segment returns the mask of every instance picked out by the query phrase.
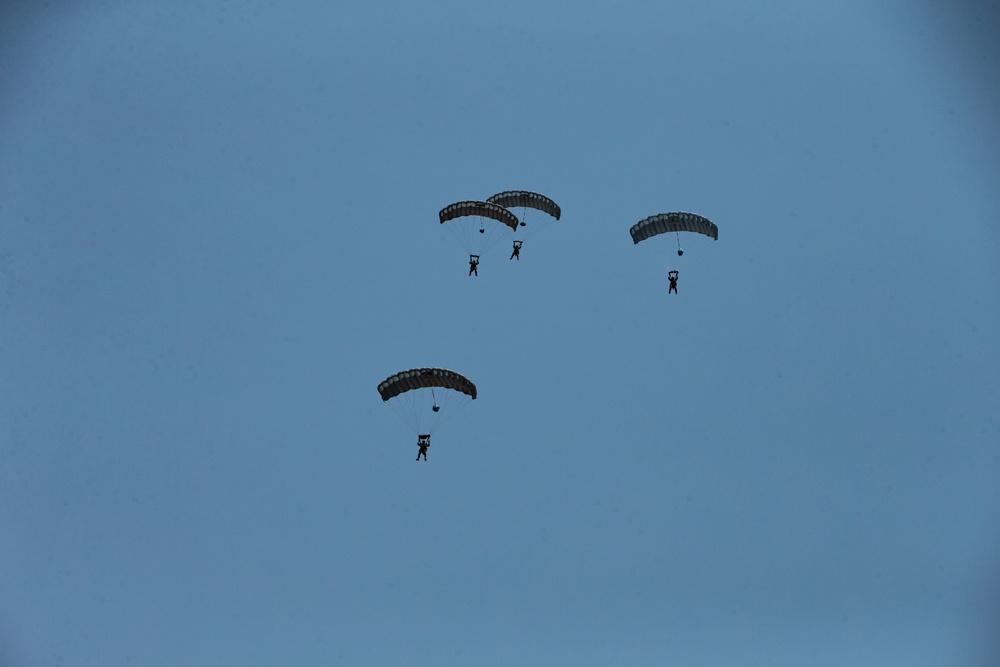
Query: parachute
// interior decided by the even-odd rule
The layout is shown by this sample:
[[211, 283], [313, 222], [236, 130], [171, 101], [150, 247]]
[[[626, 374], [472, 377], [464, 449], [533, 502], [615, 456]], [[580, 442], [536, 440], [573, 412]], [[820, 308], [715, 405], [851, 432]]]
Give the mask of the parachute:
[[507, 232], [517, 230], [519, 222], [515, 214], [502, 206], [495, 203], [472, 200], [453, 202], [439, 211], [440, 223], [444, 225], [460, 244], [471, 255], [479, 256], [491, 248], [498, 240], [507, 236]]
[[[519, 237], [522, 241], [530, 237], [534, 232], [547, 226], [554, 220], [559, 220], [561, 216], [561, 210], [557, 203], [543, 194], [522, 190], [510, 190], [494, 194], [485, 201], [489, 203], [495, 203], [509, 209], [514, 208], [520, 208], [520, 225], [523, 229]], [[538, 210], [551, 216], [531, 220], [529, 225], [528, 216], [528, 209]]]
[[630, 233], [634, 244], [660, 234], [670, 232], [692, 232], [705, 235], [718, 241], [718, 227], [708, 219], [692, 213], [682, 212], [671, 212], [654, 215], [646, 218], [631, 226]]
[[[561, 214], [561, 209], [552, 199], [537, 193], [520, 190], [512, 190], [498, 193], [488, 198], [486, 203], [494, 203], [509, 209], [515, 207], [530, 208], [545, 212], [559, 221]], [[522, 217], [522, 226], [525, 224]]]
[[475, 385], [464, 376], [453, 371], [437, 368], [417, 368], [394, 374], [378, 385], [378, 391], [384, 402], [407, 391], [423, 388], [439, 387], [455, 390], [467, 395], [472, 399], [477, 398], [477, 390]]
[[513, 230], [517, 230], [518, 222], [516, 216], [501, 205], [495, 203], [470, 200], [465, 200], [448, 205], [439, 212], [439, 217], [442, 224], [450, 220], [465, 216], [478, 216], [492, 219], [507, 225]]
[[[690, 232], [707, 236], [718, 241], [718, 227], [705, 217], [696, 214], [685, 212], [669, 212], [650, 216], [636, 223], [630, 229], [630, 234], [635, 244], [657, 235], [670, 232], [675, 232], [677, 241], [677, 257], [683, 256], [684, 252], [680, 243], [680, 232]], [[673, 279], [671, 283], [671, 289], [676, 292], [676, 270], [679, 260], [667, 263], [673, 271]]]
[[631, 227], [630, 231], [634, 244], [662, 233], [673, 232], [677, 233], [677, 255], [682, 256], [684, 252], [680, 244], [680, 231], [691, 232], [705, 235], [718, 240], [718, 229], [716, 225], [706, 218], [692, 213], [682, 212], [670, 212], [655, 215], [645, 218]]
[[475, 384], [461, 374], [443, 368], [416, 368], [395, 373], [380, 383], [377, 389], [383, 401], [395, 410], [418, 436], [428, 436], [445, 423], [470, 401], [477, 398], [477, 390]]

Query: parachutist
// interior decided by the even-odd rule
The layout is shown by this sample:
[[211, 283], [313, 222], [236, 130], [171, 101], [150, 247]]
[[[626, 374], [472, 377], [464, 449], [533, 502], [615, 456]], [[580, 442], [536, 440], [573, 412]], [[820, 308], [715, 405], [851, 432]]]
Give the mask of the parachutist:
[[[377, 389], [382, 401], [390, 405], [418, 436], [418, 455], [427, 459], [426, 449], [430, 444], [430, 439], [436, 428], [464, 406], [467, 400], [476, 400], [477, 388], [467, 377], [445, 368], [413, 368], [395, 373], [378, 384]], [[438, 415], [428, 416], [425, 410], [445, 407], [438, 403], [436, 393], [440, 393], [442, 402], [447, 404], [448, 411], [441, 409]]]
[[512, 254], [509, 259], [517, 258], [519, 261], [519, 253], [523, 243], [523, 241], [519, 241], [515, 240], [513, 243], [513, 249]]
[[436, 404], [432, 406], [432, 411], [435, 412], [435, 413], [440, 411], [440, 406]]
[[669, 286], [668, 293], [677, 293], [677, 283], [679, 272], [675, 270], [668, 271]]
[[683, 249], [679, 248], [678, 248], [677, 252], [678, 256], [683, 256], [684, 252]]
[[418, 435], [418, 442], [417, 444], [419, 448], [418, 454], [416, 460], [419, 461], [422, 454], [426, 462], [427, 458], [427, 449], [430, 445], [430, 434], [427, 435]]
[[470, 255], [469, 266], [470, 264], [469, 273], [469, 277], [474, 273], [478, 278], [478, 271], [477, 269], [479, 261], [479, 255]]

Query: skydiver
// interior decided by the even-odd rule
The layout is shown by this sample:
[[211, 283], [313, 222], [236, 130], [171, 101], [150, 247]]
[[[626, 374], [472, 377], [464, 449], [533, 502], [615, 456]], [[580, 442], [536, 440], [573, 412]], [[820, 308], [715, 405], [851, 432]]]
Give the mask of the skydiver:
[[519, 261], [519, 254], [523, 241], [519, 241], [515, 240], [513, 243], [513, 249], [512, 254], [509, 259], [517, 258]]
[[668, 274], [669, 285], [668, 294], [672, 292], [673, 293], [677, 294], [677, 283], [679, 272], [675, 270], [670, 270]]
[[470, 276], [474, 273], [478, 278], [478, 271], [477, 269], [479, 261], [479, 255], [470, 255], [470, 259], [469, 262], [470, 266], [468, 275]]
[[422, 454], [426, 462], [427, 460], [427, 449], [430, 444], [429, 439], [430, 435], [418, 435], [418, 445], [419, 449], [418, 454], [416, 460], [419, 461]]

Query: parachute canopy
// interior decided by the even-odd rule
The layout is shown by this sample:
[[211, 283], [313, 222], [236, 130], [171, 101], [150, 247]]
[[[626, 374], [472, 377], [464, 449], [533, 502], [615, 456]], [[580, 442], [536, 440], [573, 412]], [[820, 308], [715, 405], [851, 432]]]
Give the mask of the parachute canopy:
[[515, 214], [498, 204], [472, 200], [465, 200], [448, 205], [439, 212], [439, 220], [465, 251], [469, 253], [471, 262], [473, 257], [482, 255], [502, 239], [510, 236], [512, 231], [518, 229], [519, 221]]
[[439, 368], [416, 368], [397, 373], [389, 377], [378, 385], [378, 391], [381, 397], [419, 437], [429, 436], [477, 396], [476, 386], [467, 378], [453, 371]]
[[685, 212], [669, 212], [655, 215], [645, 218], [631, 227], [630, 234], [635, 244], [659, 234], [670, 232], [692, 232], [702, 234], [718, 240], [718, 227], [712, 222], [706, 218], [696, 214]]
[[536, 209], [546, 213], [558, 220], [561, 215], [561, 208], [551, 199], [538, 193], [521, 190], [511, 190], [498, 193], [488, 198], [486, 202], [500, 205], [505, 208], [519, 207]]
[[416, 368], [397, 373], [389, 377], [378, 385], [378, 391], [383, 401], [387, 401], [407, 391], [416, 389], [437, 387], [455, 390], [467, 395], [474, 400], [477, 396], [476, 385], [464, 376], [451, 370], [436, 368]]
[[450, 220], [465, 216], [477, 216], [489, 218], [498, 221], [514, 230], [518, 228], [518, 219], [514, 214], [501, 205], [495, 203], [471, 200], [467, 200], [450, 204], [439, 211], [439, 219], [442, 224]]

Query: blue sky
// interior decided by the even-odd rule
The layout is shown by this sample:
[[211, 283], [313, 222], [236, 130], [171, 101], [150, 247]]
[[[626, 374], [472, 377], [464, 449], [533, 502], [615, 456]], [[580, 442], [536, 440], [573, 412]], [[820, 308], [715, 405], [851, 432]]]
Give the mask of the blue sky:
[[[355, 664], [992, 665], [1000, 652], [1000, 426], [1000, 233], [1000, 101], [995, 8], [973, 3], [780, 3], [761, 8], [733, 2], [537, 3], [148, 3], [10, 2], [0, 14], [0, 665]], [[521, 188], [548, 194], [562, 206], [562, 219], [532, 237], [515, 263], [503, 243], [482, 259], [478, 277], [467, 278], [467, 257], [436, 220], [446, 203]], [[476, 381], [480, 396], [435, 436], [428, 463], [414, 463], [414, 437], [374, 390], [388, 374], [420, 365], [452, 368]], [[670, 237], [633, 245], [627, 229], [641, 218], [668, 210], [695, 211], [719, 224], [720, 239], [690, 238], [679, 266]], [[666, 295], [665, 271], [678, 265], [679, 295]]]

